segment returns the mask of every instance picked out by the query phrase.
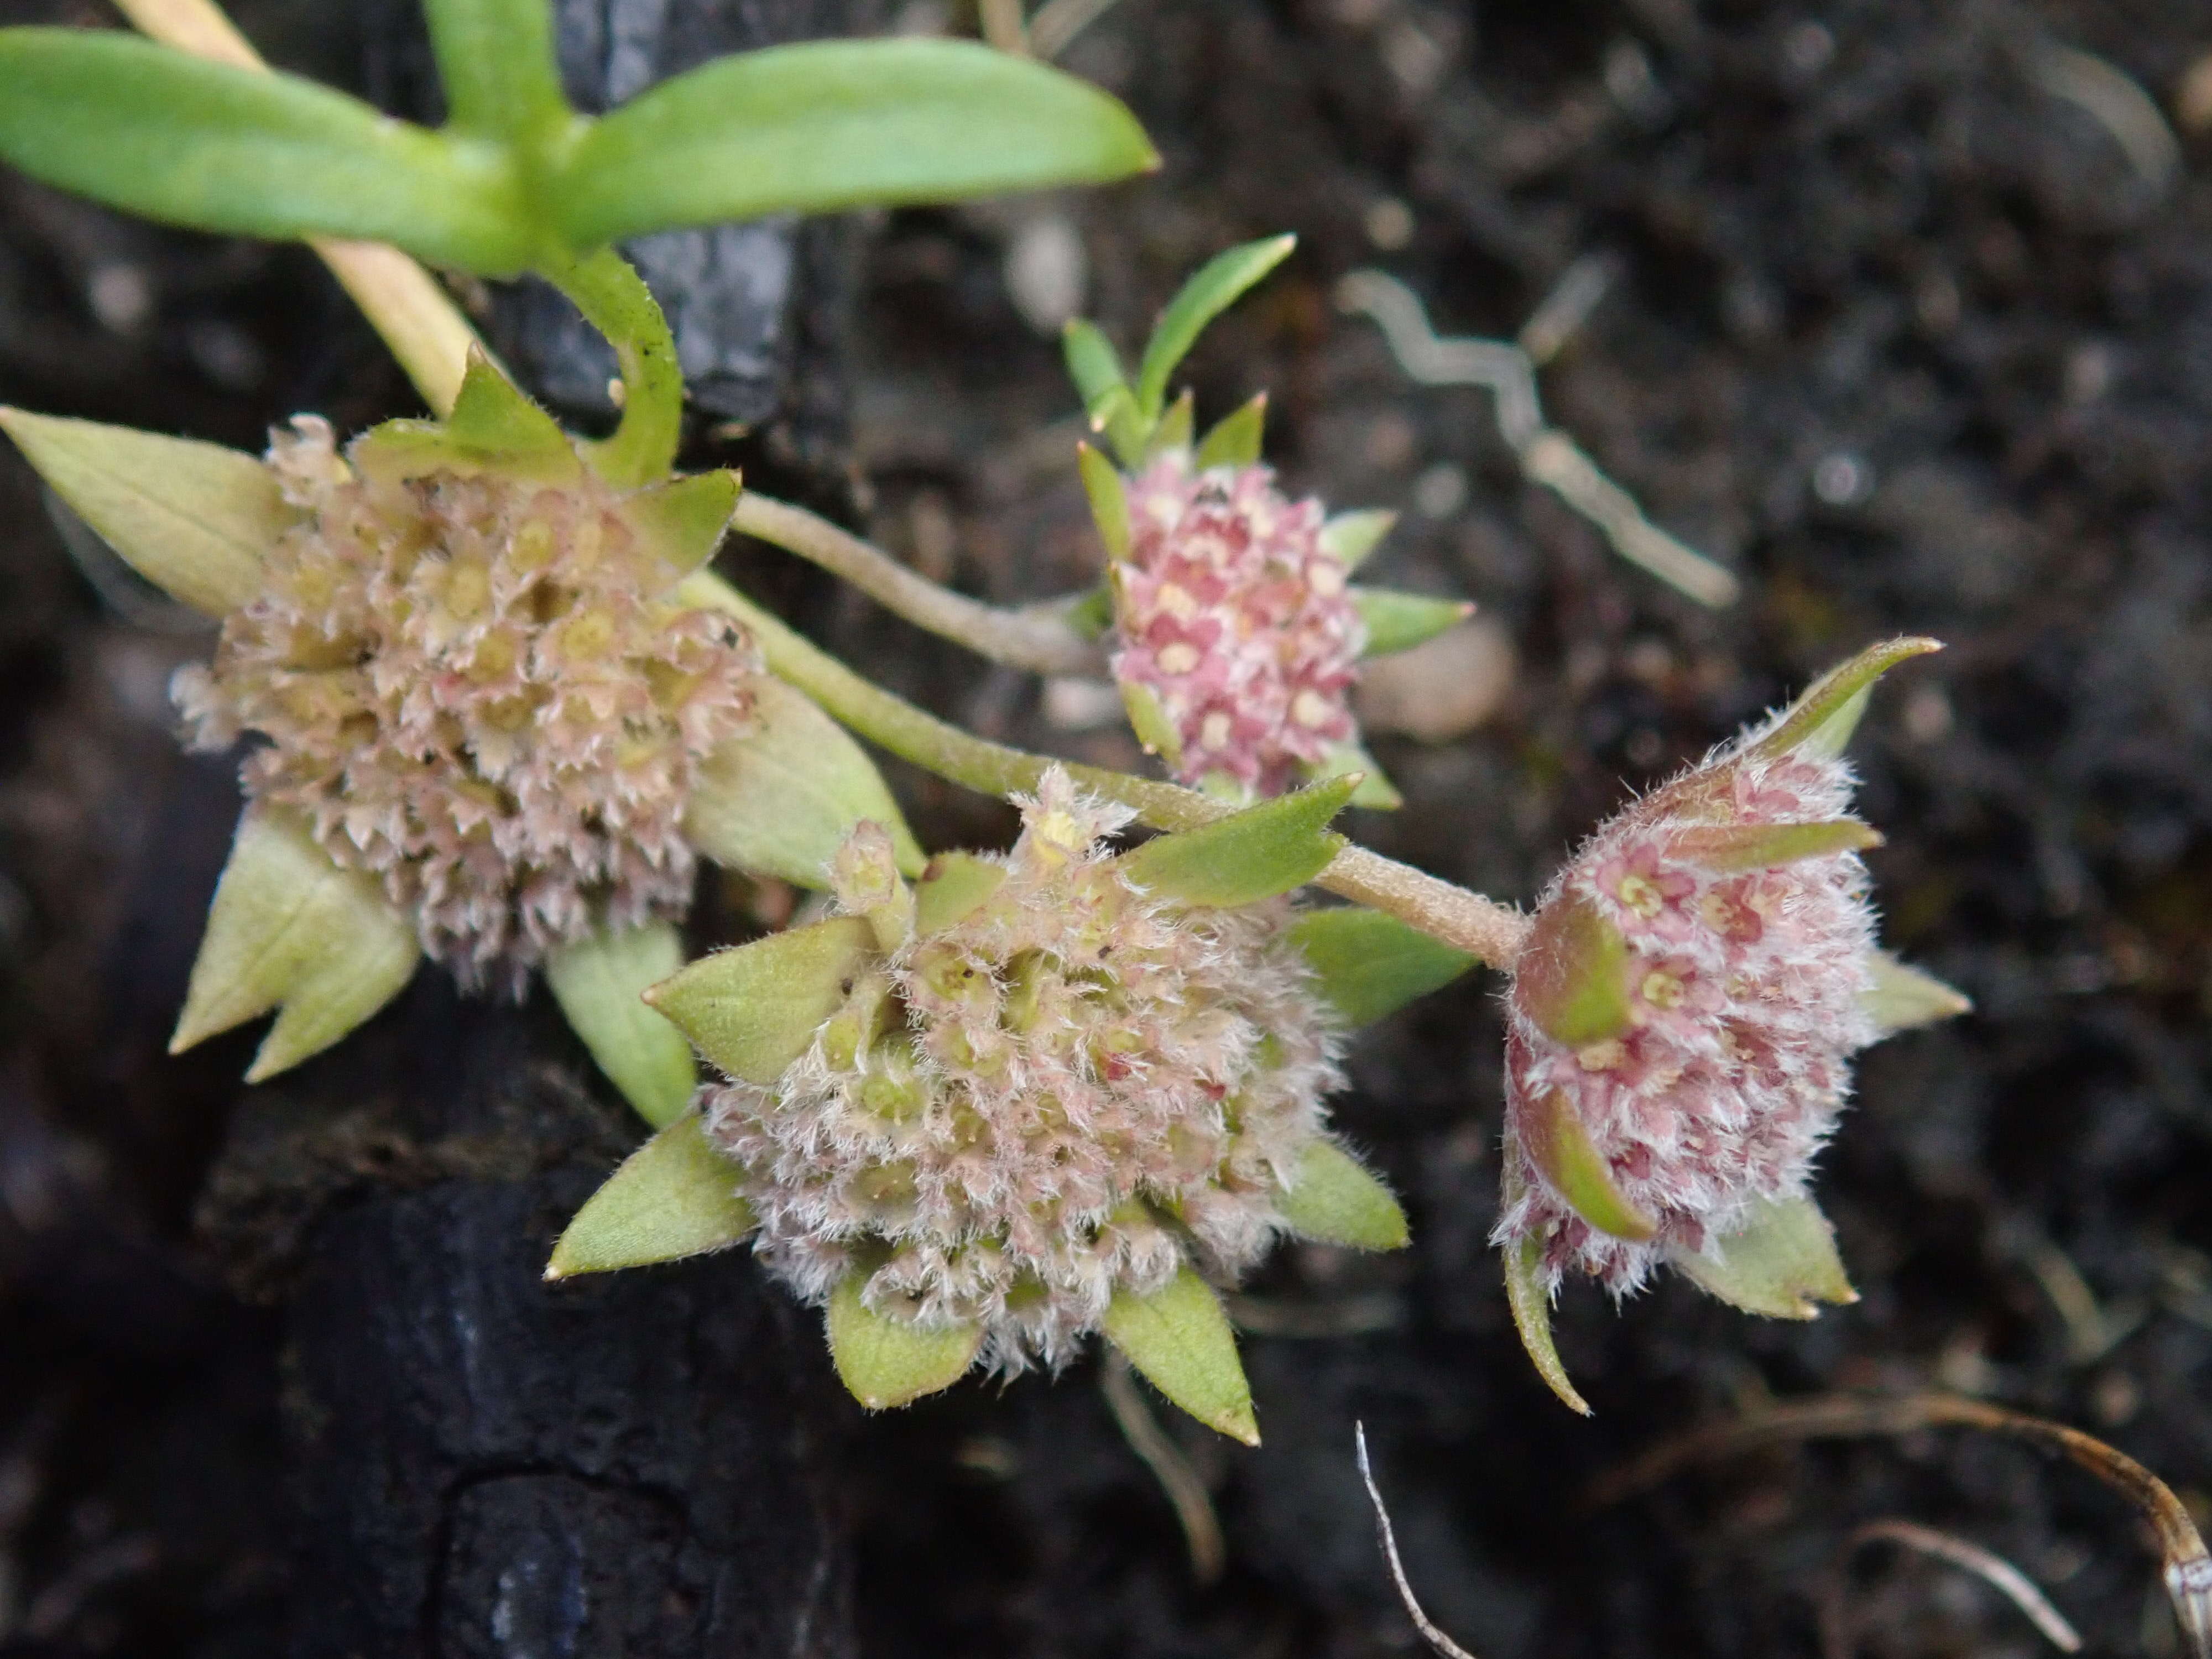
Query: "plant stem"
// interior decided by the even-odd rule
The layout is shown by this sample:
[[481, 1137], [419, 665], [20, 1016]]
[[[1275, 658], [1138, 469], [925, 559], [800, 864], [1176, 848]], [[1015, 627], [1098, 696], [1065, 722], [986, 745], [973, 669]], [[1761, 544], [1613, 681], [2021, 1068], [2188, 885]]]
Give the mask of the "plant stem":
[[[747, 623], [773, 672], [811, 697], [840, 721], [885, 750], [955, 783], [996, 797], [1036, 789], [1048, 767], [1060, 763], [1085, 787], [1135, 809], [1147, 825], [1170, 831], [1193, 829], [1230, 815], [1236, 808], [1197, 792], [1100, 768], [1056, 761], [976, 737], [922, 711], [856, 673], [709, 572], [689, 576], [678, 593], [690, 605], [724, 611]], [[1316, 879], [1320, 886], [1391, 914], [1497, 968], [1510, 967], [1529, 926], [1522, 913], [1361, 848], [1348, 844]]]
[[672, 336], [660, 307], [635, 270], [612, 248], [603, 248], [574, 259], [549, 256], [538, 272], [563, 293], [613, 347], [622, 372], [622, 416], [613, 436], [589, 447], [594, 467], [607, 482], [619, 489], [638, 488], [669, 477], [680, 444], [684, 387]]
[[1065, 615], [1075, 600], [1061, 599], [1013, 610], [989, 605], [951, 591], [920, 575], [866, 541], [802, 508], [748, 490], [740, 498], [731, 527], [805, 558], [871, 596], [898, 616], [994, 661], [1044, 675], [1103, 674], [1103, 652], [1068, 627]]

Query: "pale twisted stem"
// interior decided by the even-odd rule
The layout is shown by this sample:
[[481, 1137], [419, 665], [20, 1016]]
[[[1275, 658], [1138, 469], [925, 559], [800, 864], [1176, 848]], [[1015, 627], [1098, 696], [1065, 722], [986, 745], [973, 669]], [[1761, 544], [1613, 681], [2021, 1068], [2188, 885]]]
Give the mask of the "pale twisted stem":
[[732, 528], [776, 545], [824, 568], [905, 619], [995, 662], [1043, 675], [1100, 675], [1105, 667], [1103, 652], [1070, 628], [1065, 616], [1074, 600], [1050, 601], [1018, 609], [1004, 609], [981, 603], [939, 586], [900, 563], [871, 544], [806, 510], [748, 490], [739, 500]]
[[[1060, 763], [1084, 787], [1133, 808], [1146, 824], [1167, 831], [1189, 830], [1218, 820], [1236, 809], [1194, 790], [1095, 767], [1053, 760], [974, 736], [909, 704], [860, 676], [710, 573], [688, 577], [679, 594], [689, 604], [722, 610], [747, 623], [772, 672], [810, 696], [838, 720], [883, 748], [939, 776], [984, 793], [1000, 796], [1035, 790], [1048, 766]], [[1529, 924], [1521, 913], [1362, 848], [1346, 844], [1315, 880], [1324, 888], [1392, 915], [1498, 969], [1510, 967]]]

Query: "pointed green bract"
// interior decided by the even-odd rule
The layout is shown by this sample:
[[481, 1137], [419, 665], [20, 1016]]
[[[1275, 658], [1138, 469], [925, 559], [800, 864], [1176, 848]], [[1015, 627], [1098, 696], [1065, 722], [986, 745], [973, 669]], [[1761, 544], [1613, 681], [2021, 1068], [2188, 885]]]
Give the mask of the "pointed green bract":
[[1348, 572], [1357, 568], [1375, 550], [1395, 524], [1399, 516], [1395, 512], [1384, 509], [1364, 509], [1337, 514], [1325, 521], [1318, 535], [1322, 548], [1341, 561]]
[[304, 821], [281, 809], [251, 807], [241, 817], [228, 862], [219, 882], [170, 1052], [176, 1054], [276, 1007], [281, 1011], [245, 1077], [253, 1084], [276, 1075], [339, 1041], [394, 997], [412, 975], [419, 952], [414, 929], [387, 900], [373, 876], [337, 867], [315, 842]]
[[828, 862], [858, 823], [871, 819], [890, 832], [900, 870], [917, 876], [927, 861], [880, 774], [858, 743], [801, 692], [771, 676], [761, 675], [750, 683], [756, 700], [753, 728], [717, 749], [697, 769], [684, 817], [686, 839], [716, 863], [815, 888], [826, 887]]
[[920, 935], [933, 934], [958, 922], [989, 900], [1007, 878], [1006, 866], [975, 854], [957, 852], [940, 854], [931, 860], [916, 889], [915, 930]]
[[325, 235], [391, 242], [433, 264], [509, 276], [529, 264], [536, 233], [505, 156], [495, 146], [451, 139], [386, 116], [368, 104], [297, 77], [214, 63], [117, 31], [21, 27], [0, 32], [0, 157], [45, 182], [166, 223], [208, 231], [279, 239]]
[[1476, 958], [1388, 914], [1358, 906], [1345, 906], [1302, 914], [1292, 922], [1289, 933], [1314, 970], [1321, 994], [1354, 1027], [1368, 1024], [1455, 981], [1476, 965]]
[[1775, 867], [1811, 858], [1866, 850], [1883, 843], [1881, 834], [1857, 819], [1844, 818], [1806, 823], [1699, 826], [1678, 832], [1667, 842], [1669, 854], [1708, 871], [1723, 874]]
[[869, 1310], [860, 1297], [865, 1276], [857, 1273], [840, 1283], [832, 1292], [825, 1318], [829, 1346], [837, 1374], [854, 1397], [870, 1410], [891, 1409], [953, 1385], [970, 1369], [981, 1342], [982, 1328], [975, 1324], [925, 1330]]
[[682, 943], [672, 923], [659, 921], [613, 933], [599, 933], [556, 949], [545, 960], [546, 979], [565, 1018], [599, 1066], [646, 1121], [658, 1129], [674, 1121], [687, 1109], [697, 1082], [694, 1054], [682, 1033], [641, 1000], [646, 989], [675, 974], [683, 965]]
[[1103, 454], [1086, 443], [1078, 447], [1079, 472], [1109, 562], [1127, 558], [1131, 544], [1131, 522], [1126, 488], [1122, 477]]
[[1156, 692], [1148, 685], [1135, 680], [1123, 680], [1117, 683], [1133, 729], [1145, 751], [1161, 757], [1170, 768], [1179, 764], [1182, 748], [1180, 732], [1165, 712]]
[[552, 213], [570, 246], [591, 248], [650, 231], [760, 217], [771, 213], [937, 202], [1122, 178], [1158, 166], [1158, 155], [1127, 109], [1097, 88], [1041, 64], [968, 41], [909, 38], [805, 42], [718, 59], [661, 83], [589, 127], [568, 153], [547, 191]]
[[1141, 890], [1191, 906], [1225, 908], [1250, 904], [1291, 890], [1321, 873], [1344, 844], [1343, 838], [1325, 828], [1357, 789], [1358, 779], [1346, 778], [1317, 784], [1239, 811], [1198, 829], [1159, 836], [1118, 859], [1124, 877]]
[[1869, 963], [1872, 983], [1862, 999], [1867, 1012], [1882, 1035], [1962, 1015], [1972, 1011], [1972, 1000], [1943, 981], [1901, 962], [1887, 951], [1876, 951]]
[[1063, 348], [1066, 364], [1087, 415], [1096, 415], [1103, 401], [1115, 390], [1126, 386], [1126, 379], [1116, 351], [1102, 331], [1094, 324], [1083, 319], [1071, 319], [1063, 326]]
[[1095, 640], [1102, 636], [1114, 623], [1113, 597], [1107, 586], [1102, 583], [1063, 603], [1062, 619], [1070, 630], [1085, 640]]
[[1409, 649], [1437, 636], [1467, 618], [1476, 608], [1472, 602], [1443, 599], [1389, 589], [1354, 586], [1351, 595], [1365, 627], [1367, 639], [1361, 655], [1370, 658], [1389, 655]]
[[818, 1027], [839, 1009], [854, 978], [877, 954], [874, 933], [862, 918], [842, 916], [704, 957], [648, 991], [647, 1000], [679, 1028], [709, 1060], [734, 1079], [761, 1085], [771, 1084], [808, 1048]]
[[720, 542], [739, 496], [739, 477], [734, 471], [724, 470], [672, 479], [641, 489], [623, 500], [623, 516], [668, 568], [671, 582], [706, 564]]
[[558, 79], [549, 0], [424, 0], [423, 10], [453, 127], [490, 137], [527, 143], [550, 137], [566, 124], [570, 113]]
[[1808, 1320], [1818, 1316], [1818, 1303], [1848, 1304], [1857, 1300], [1838, 1254], [1832, 1228], [1810, 1198], [1756, 1200], [1743, 1226], [1715, 1242], [1717, 1259], [1683, 1249], [1669, 1249], [1669, 1261], [1710, 1294], [1744, 1311], [1769, 1317]]
[[1571, 892], [1551, 903], [1540, 914], [1515, 966], [1516, 998], [1540, 1030], [1558, 1042], [1575, 1047], [1620, 1036], [1628, 1030], [1632, 1013], [1627, 976], [1629, 949], [1623, 936], [1588, 900]]
[[1259, 393], [1214, 426], [1199, 445], [1194, 465], [1201, 471], [1218, 466], [1243, 467], [1259, 462], [1262, 451], [1267, 393]]
[[1778, 756], [1801, 750], [1814, 758], [1832, 758], [1842, 753], [1867, 703], [1867, 694], [1881, 677], [1900, 662], [1943, 648], [1940, 641], [1923, 637], [1904, 637], [1872, 647], [1823, 675], [1792, 703], [1770, 730], [1752, 744], [1748, 752], [1764, 756]]
[[1410, 1240], [1404, 1211], [1382, 1182], [1341, 1148], [1326, 1140], [1316, 1139], [1302, 1153], [1293, 1177], [1278, 1194], [1275, 1208], [1290, 1228], [1302, 1237], [1374, 1252], [1403, 1249]]
[[[1593, 1415], [1591, 1407], [1572, 1384], [1557, 1348], [1553, 1329], [1551, 1294], [1544, 1266], [1544, 1240], [1534, 1233], [1507, 1243], [1501, 1255], [1510, 1310], [1525, 1352], [1546, 1383], [1566, 1407], [1583, 1416]], [[1504, 1187], [1501, 1207], [1510, 1210], [1519, 1200], [1522, 1191], [1517, 1151], [1509, 1121], [1504, 1146]]]
[[394, 419], [370, 429], [349, 449], [349, 460], [367, 476], [398, 482], [445, 471], [468, 475], [494, 471], [505, 477], [559, 483], [572, 483], [581, 476], [582, 465], [574, 446], [556, 421], [524, 394], [480, 349], [472, 348], [453, 413], [444, 420]]
[[1187, 389], [1158, 419], [1144, 445], [1144, 459], [1148, 460], [1170, 451], [1188, 451], [1192, 445], [1194, 431], [1194, 394]]
[[1638, 1243], [1656, 1235], [1656, 1223], [1640, 1211], [1617, 1188], [1605, 1160], [1595, 1146], [1565, 1095], [1556, 1089], [1527, 1103], [1521, 1130], [1522, 1146], [1558, 1195], [1589, 1225], [1613, 1237]]
[[274, 477], [259, 459], [227, 447], [88, 422], [33, 415], [13, 408], [0, 408], [0, 424], [47, 484], [139, 574], [186, 605], [218, 617], [248, 603], [260, 590], [264, 557], [301, 516], [284, 502]]
[[1207, 325], [1288, 256], [1297, 244], [1295, 236], [1285, 234], [1239, 246], [1216, 256], [1184, 283], [1163, 313], [1146, 348], [1135, 388], [1139, 409], [1148, 420], [1157, 418], [1164, 406], [1169, 379]]
[[1329, 745], [1321, 763], [1307, 770], [1307, 781], [1315, 782], [1357, 775], [1360, 781], [1348, 804], [1352, 807], [1378, 811], [1394, 811], [1404, 805], [1403, 796], [1363, 745], [1354, 741]]
[[1138, 409], [1133, 392], [1126, 385], [1109, 388], [1094, 405], [1085, 410], [1091, 430], [1103, 434], [1120, 463], [1133, 471], [1143, 464], [1151, 452], [1151, 439], [1158, 422], [1146, 421]]
[[1142, 1297], [1121, 1290], [1115, 1291], [1101, 1324], [1107, 1338], [1168, 1400], [1206, 1425], [1249, 1446], [1261, 1443], [1249, 1388], [1238, 1358], [1234, 1334], [1214, 1291], [1187, 1267], [1162, 1289]]
[[726, 1249], [742, 1241], [757, 1224], [750, 1206], [738, 1192], [738, 1167], [710, 1144], [699, 1115], [687, 1113], [664, 1127], [627, 1159], [582, 1206], [557, 1242], [544, 1277], [552, 1279], [678, 1260]]

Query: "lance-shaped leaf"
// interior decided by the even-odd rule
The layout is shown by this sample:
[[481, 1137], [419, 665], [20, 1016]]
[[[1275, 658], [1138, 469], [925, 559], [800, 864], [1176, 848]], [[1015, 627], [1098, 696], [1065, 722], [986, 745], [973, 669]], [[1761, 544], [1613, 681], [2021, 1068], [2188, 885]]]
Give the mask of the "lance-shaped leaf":
[[395, 419], [373, 428], [350, 447], [349, 460], [368, 476], [393, 482], [443, 471], [467, 474], [495, 471], [506, 477], [554, 483], [568, 483], [581, 476], [582, 464], [573, 444], [556, 422], [517, 387], [480, 348], [471, 347], [454, 409], [445, 420]]
[[1571, 892], [1543, 908], [1515, 966], [1516, 999], [1543, 1032], [1560, 1042], [1577, 1047], [1622, 1035], [1630, 1026], [1632, 1011], [1627, 979], [1628, 947], [1620, 933], [1588, 901]]
[[[1590, 1416], [1593, 1410], [1572, 1384], [1557, 1348], [1553, 1331], [1551, 1289], [1544, 1267], [1545, 1243], [1541, 1236], [1534, 1233], [1508, 1242], [1503, 1251], [1504, 1276], [1510, 1313], [1525, 1350], [1541, 1378], [1564, 1404], [1579, 1414]], [[1505, 1133], [1503, 1164], [1505, 1173], [1500, 1208], [1510, 1211], [1518, 1200], [1522, 1188], [1518, 1156], [1510, 1120]]]
[[1144, 444], [1144, 458], [1147, 460], [1170, 451], [1188, 451], [1193, 443], [1194, 430], [1194, 394], [1187, 389], [1157, 420]]
[[1444, 599], [1395, 590], [1359, 586], [1351, 592], [1368, 636], [1362, 653], [1365, 657], [1384, 656], [1407, 650], [1439, 635], [1471, 616], [1477, 607], [1470, 601]]
[[1591, 1226], [1612, 1237], [1632, 1242], [1646, 1242], [1656, 1234], [1656, 1224], [1619, 1191], [1605, 1158], [1598, 1152], [1565, 1095], [1555, 1089], [1527, 1102], [1518, 1128], [1522, 1146], [1557, 1194]]
[[739, 1081], [770, 1084], [807, 1049], [820, 1025], [839, 1009], [854, 978], [877, 954], [874, 933], [865, 919], [842, 916], [702, 957], [649, 990], [646, 1000], [676, 1024], [709, 1060]]
[[1357, 788], [1357, 779], [1346, 778], [1316, 785], [1249, 808], [1195, 830], [1159, 836], [1120, 858], [1121, 871], [1131, 883], [1146, 890], [1188, 905], [1221, 908], [1249, 904], [1289, 891], [1318, 875], [1343, 846], [1343, 838], [1325, 828]]
[[454, 141], [386, 116], [368, 104], [299, 78], [214, 63], [115, 31], [23, 27], [0, 33], [0, 157], [45, 182], [164, 222], [221, 233], [283, 239], [322, 235], [390, 242], [432, 264], [491, 275], [511, 275], [528, 264], [538, 229], [522, 209], [507, 158], [494, 146]]
[[1668, 853], [1714, 873], [1727, 874], [1779, 866], [1807, 859], [1864, 850], [1883, 844], [1881, 834], [1857, 819], [1843, 818], [1803, 823], [1698, 826], [1677, 832], [1667, 841]]
[[1262, 452], [1267, 393], [1259, 393], [1214, 426], [1199, 445], [1194, 465], [1201, 471], [1218, 466], [1243, 467], [1258, 462]]
[[915, 890], [915, 930], [920, 935], [933, 934], [958, 922], [989, 900], [1007, 878], [1006, 866], [975, 854], [955, 852], [933, 857]]
[[1306, 771], [1307, 781], [1320, 781], [1356, 775], [1360, 781], [1348, 804], [1353, 807], [1378, 811], [1394, 811], [1404, 805], [1404, 797], [1361, 744], [1352, 741], [1328, 745], [1321, 762]]
[[1814, 757], [1832, 757], [1841, 754], [1863, 713], [1872, 686], [1881, 676], [1904, 660], [1942, 649], [1942, 642], [1924, 637], [1903, 637], [1873, 647], [1825, 673], [1801, 695], [1747, 752], [1762, 756], [1778, 756], [1800, 750]]
[[1185, 283], [1164, 311], [1146, 348], [1136, 386], [1137, 405], [1147, 419], [1157, 418], [1163, 407], [1170, 377], [1208, 324], [1289, 255], [1297, 244], [1295, 236], [1285, 234], [1239, 246], [1216, 256]]
[[1249, 1388], [1237, 1352], [1234, 1333], [1213, 1290], [1187, 1267], [1162, 1289], [1142, 1297], [1121, 1290], [1114, 1293], [1102, 1322], [1104, 1335], [1166, 1398], [1206, 1425], [1251, 1446], [1261, 1443]]
[[671, 583], [705, 564], [719, 545], [736, 506], [740, 489], [739, 476], [733, 471], [724, 470], [665, 480], [627, 495], [623, 503], [623, 517], [666, 568]]
[[1131, 522], [1126, 486], [1121, 475], [1106, 457], [1089, 444], [1078, 447], [1078, 468], [1095, 521], [1109, 561], [1115, 562], [1127, 558], [1131, 544]]
[[1069, 629], [1086, 641], [1100, 638], [1114, 623], [1113, 596], [1103, 582], [1069, 600], [1060, 601], [1062, 619]]
[[1365, 509], [1337, 514], [1325, 521], [1319, 533], [1320, 546], [1343, 562], [1347, 571], [1354, 570], [1372, 553], [1395, 525], [1399, 514], [1388, 509]]
[[1476, 964], [1476, 958], [1389, 915], [1359, 906], [1346, 906], [1306, 912], [1291, 923], [1289, 934], [1314, 970], [1320, 993], [1354, 1028], [1370, 1024], [1459, 978]]
[[750, 1206], [738, 1192], [738, 1167], [708, 1141], [700, 1116], [686, 1113], [663, 1128], [629, 1157], [582, 1206], [557, 1242], [544, 1274], [547, 1280], [686, 1258], [728, 1248], [744, 1239], [757, 1224]]
[[1858, 1300], [1838, 1255], [1832, 1228], [1810, 1198], [1755, 1200], [1744, 1225], [1714, 1242], [1718, 1258], [1675, 1247], [1668, 1252], [1672, 1264], [1711, 1295], [1742, 1310], [1769, 1317], [1808, 1320], [1817, 1316], [1820, 1302], [1845, 1305]]
[[141, 575], [185, 604], [215, 617], [247, 604], [260, 590], [263, 559], [301, 515], [285, 503], [271, 473], [258, 458], [222, 447], [82, 421], [40, 416], [0, 407], [0, 423], [44, 480]]
[[828, 863], [858, 823], [872, 820], [889, 830], [900, 871], [918, 876], [927, 861], [882, 777], [859, 744], [802, 693], [771, 676], [761, 675], [750, 683], [757, 700], [753, 729], [721, 745], [698, 768], [686, 808], [684, 830], [693, 845], [716, 862], [814, 888], [826, 886]]
[[780, 211], [820, 212], [864, 205], [936, 202], [1121, 178], [1158, 166], [1158, 155], [1128, 110], [1097, 88], [1038, 64], [967, 41], [908, 38], [807, 42], [726, 57], [675, 77], [627, 103], [583, 133], [551, 181], [548, 195], [562, 234], [578, 249], [596, 246], [651, 231], [758, 217]]
[[1094, 324], [1083, 319], [1071, 319], [1063, 326], [1063, 348], [1066, 364], [1087, 415], [1094, 415], [1114, 391], [1126, 387], [1126, 379], [1117, 352], [1101, 330]]
[[1170, 768], [1180, 765], [1182, 747], [1180, 731], [1168, 715], [1153, 688], [1135, 679], [1118, 682], [1121, 695], [1134, 734], [1146, 751], [1161, 757]]
[[1295, 1233], [1308, 1239], [1376, 1252], [1404, 1248], [1410, 1240], [1407, 1220], [1397, 1201], [1380, 1180], [1343, 1150], [1328, 1140], [1316, 1139], [1302, 1153], [1291, 1180], [1276, 1194], [1276, 1211]]
[[927, 1330], [869, 1310], [860, 1297], [866, 1275], [856, 1273], [842, 1281], [831, 1293], [825, 1322], [832, 1359], [840, 1377], [854, 1397], [872, 1411], [895, 1408], [953, 1385], [970, 1368], [981, 1343], [982, 1329], [975, 1324]]
[[565, 124], [570, 113], [561, 88], [553, 42], [551, 6], [544, 0], [425, 0], [422, 7], [453, 125], [476, 135], [526, 143], [553, 135]]
[[613, 933], [599, 933], [556, 949], [545, 960], [546, 979], [564, 1016], [601, 1069], [646, 1121], [657, 1128], [672, 1123], [685, 1111], [697, 1082], [691, 1047], [676, 1027], [642, 1000], [645, 990], [675, 974], [683, 965], [682, 944], [673, 924], [659, 921]]
[[395, 997], [412, 975], [419, 952], [413, 927], [388, 902], [374, 877], [338, 867], [316, 843], [303, 820], [281, 809], [252, 807], [241, 817], [230, 856], [219, 883], [170, 1052], [177, 1054], [276, 1007], [281, 1011], [245, 1077], [250, 1084], [266, 1080], [337, 1042]]
[[1880, 1032], [1886, 1034], [1962, 1015], [1972, 1011], [1972, 1000], [1945, 982], [1902, 963], [1885, 951], [1873, 952], [1869, 966], [1872, 981], [1862, 1001]]

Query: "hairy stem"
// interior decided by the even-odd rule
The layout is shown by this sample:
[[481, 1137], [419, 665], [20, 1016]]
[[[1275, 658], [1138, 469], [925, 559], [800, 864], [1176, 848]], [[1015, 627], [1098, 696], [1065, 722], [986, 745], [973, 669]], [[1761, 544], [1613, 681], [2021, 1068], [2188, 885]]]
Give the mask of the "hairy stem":
[[594, 467], [609, 483], [621, 489], [641, 487], [669, 477], [680, 444], [684, 387], [672, 337], [662, 310], [633, 267], [611, 247], [570, 259], [550, 255], [538, 271], [563, 293], [614, 349], [622, 373], [622, 416], [615, 434], [590, 447]]
[[[746, 623], [775, 674], [809, 695], [840, 721], [891, 753], [968, 788], [998, 796], [1036, 789], [1047, 768], [1059, 763], [1085, 787], [1135, 809], [1146, 824], [1168, 831], [1193, 829], [1225, 817], [1235, 808], [1191, 789], [1099, 768], [1053, 760], [974, 736], [909, 704], [847, 667], [709, 572], [688, 577], [679, 593], [690, 605], [722, 610]], [[1346, 846], [1319, 876], [1316, 883], [1340, 895], [1393, 915], [1497, 968], [1510, 966], [1529, 925], [1519, 912], [1358, 846]]]
[[749, 491], [741, 496], [731, 526], [809, 560], [861, 591], [904, 619], [998, 663], [1044, 675], [1103, 673], [1105, 664], [1102, 649], [1069, 627], [1066, 614], [1077, 600], [1063, 599], [1012, 610], [990, 605], [946, 589], [913, 571], [871, 544], [802, 508]]

